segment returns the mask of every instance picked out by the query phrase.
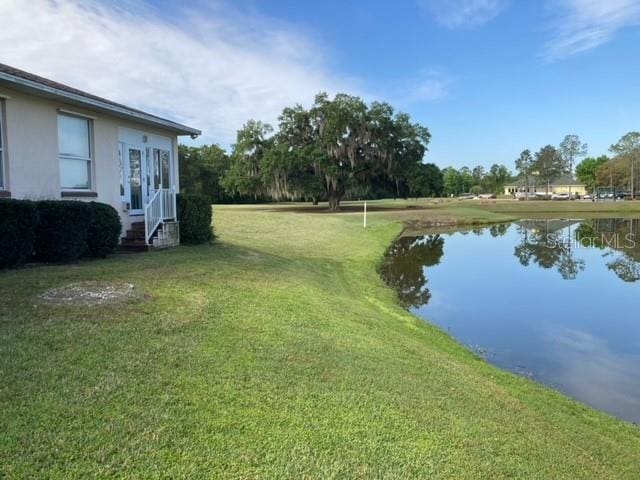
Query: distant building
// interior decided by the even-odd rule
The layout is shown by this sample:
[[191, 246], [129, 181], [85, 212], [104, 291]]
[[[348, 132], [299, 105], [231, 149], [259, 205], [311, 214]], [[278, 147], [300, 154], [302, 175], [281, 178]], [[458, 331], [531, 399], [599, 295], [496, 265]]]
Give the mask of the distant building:
[[[570, 192], [573, 195], [583, 196], [587, 194], [586, 184], [577, 181], [569, 176], [563, 176], [550, 183], [549, 188], [549, 194], [561, 194]], [[515, 182], [505, 185], [504, 190], [504, 194], [514, 196], [518, 193], [523, 192], [543, 194], [547, 192], [547, 184], [534, 177], [530, 178], [528, 188], [525, 179], [520, 178]]]

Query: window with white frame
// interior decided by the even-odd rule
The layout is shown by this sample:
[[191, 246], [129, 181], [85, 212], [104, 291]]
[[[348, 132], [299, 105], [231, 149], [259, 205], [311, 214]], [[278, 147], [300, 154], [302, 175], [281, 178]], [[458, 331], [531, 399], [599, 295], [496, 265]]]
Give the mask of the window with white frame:
[[60, 175], [61, 188], [67, 190], [87, 190], [91, 188], [92, 148], [92, 121], [86, 118], [60, 113], [58, 117], [58, 132]]
[[0, 98], [0, 190], [3, 190], [7, 188], [5, 184], [5, 150], [4, 121], [4, 102], [2, 98]]

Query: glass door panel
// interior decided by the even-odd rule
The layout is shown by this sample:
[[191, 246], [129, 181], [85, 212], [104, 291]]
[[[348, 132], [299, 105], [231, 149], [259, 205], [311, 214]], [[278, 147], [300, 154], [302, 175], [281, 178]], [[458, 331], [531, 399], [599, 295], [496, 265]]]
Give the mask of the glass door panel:
[[161, 181], [164, 188], [171, 188], [170, 169], [170, 152], [167, 150], [160, 150], [159, 154], [160, 156], [161, 177]]
[[129, 170], [129, 182], [130, 212], [133, 213], [142, 213], [143, 206], [143, 190], [142, 186], [144, 185], [143, 164], [143, 153], [142, 149], [134, 147], [127, 147]]
[[154, 148], [153, 151], [153, 183], [156, 190], [160, 188], [171, 188], [170, 167], [170, 151]]
[[159, 149], [153, 149], [153, 171], [154, 187], [156, 190], [159, 189], [162, 183], [161, 176], [160, 162], [159, 153]]

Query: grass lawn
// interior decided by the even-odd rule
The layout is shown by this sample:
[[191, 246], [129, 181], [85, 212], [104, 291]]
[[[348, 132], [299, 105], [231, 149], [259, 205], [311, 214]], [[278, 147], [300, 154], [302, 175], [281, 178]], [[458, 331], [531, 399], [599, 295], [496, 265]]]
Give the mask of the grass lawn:
[[[63, 266], [36, 267], [0, 273], [0, 478], [312, 478], [601, 479], [640, 479], [640, 429], [597, 412], [544, 387], [492, 367], [456, 343], [448, 335], [403, 311], [376, 274], [376, 265], [388, 245], [402, 229], [401, 220], [499, 222], [519, 216], [611, 216], [610, 209], [622, 209], [620, 215], [640, 215], [636, 204], [583, 204], [564, 202], [398, 202], [375, 202], [365, 231], [360, 213], [320, 214], [286, 207], [219, 207], [214, 216], [219, 241], [212, 246], [188, 247]], [[46, 289], [84, 280], [133, 282], [147, 297], [146, 301], [119, 306], [50, 306], [35, 298]]]

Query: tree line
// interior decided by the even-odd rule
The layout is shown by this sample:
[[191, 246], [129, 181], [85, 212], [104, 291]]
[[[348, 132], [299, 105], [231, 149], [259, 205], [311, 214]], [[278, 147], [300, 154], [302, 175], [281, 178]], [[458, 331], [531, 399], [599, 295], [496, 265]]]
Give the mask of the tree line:
[[423, 162], [432, 136], [427, 128], [412, 121], [409, 115], [396, 111], [390, 104], [378, 102], [367, 104], [357, 97], [339, 93], [333, 98], [321, 92], [310, 109], [297, 105], [285, 108], [279, 117], [277, 128], [261, 121], [249, 120], [238, 132], [229, 154], [217, 144], [195, 147], [179, 146], [180, 180], [182, 192], [207, 195], [213, 203], [248, 203], [289, 200], [318, 202], [327, 200], [332, 210], [338, 210], [342, 200], [455, 196], [467, 193], [477, 195], [483, 193], [501, 194], [506, 184], [518, 181], [525, 186], [544, 184], [548, 190], [551, 182], [564, 175], [575, 175], [592, 192], [599, 186], [609, 186], [636, 194], [638, 183], [637, 161], [640, 156], [640, 132], [630, 132], [609, 148], [613, 156], [587, 157], [588, 147], [577, 135], [567, 135], [558, 146], [546, 145], [534, 153], [526, 148], [515, 161], [515, 177], [505, 165], [495, 164], [486, 170], [483, 166], [440, 169], [436, 164]]
[[446, 196], [457, 196], [466, 193], [476, 195], [487, 193], [499, 195], [504, 190], [504, 186], [511, 180], [512, 175], [508, 168], [504, 165], [494, 164], [487, 170], [482, 166], [477, 166], [472, 169], [466, 166], [459, 169], [452, 167], [448, 167], [443, 170], [443, 194]]
[[593, 192], [598, 187], [606, 186], [629, 191], [633, 197], [637, 193], [638, 181], [637, 161], [640, 157], [640, 132], [633, 131], [626, 134], [609, 149], [613, 156], [588, 157], [588, 146], [576, 135], [567, 135], [558, 147], [546, 145], [533, 155], [529, 149], [523, 151], [515, 163], [515, 168], [519, 178], [527, 187], [533, 182], [542, 182], [546, 187], [547, 194], [551, 182], [563, 175], [569, 175], [573, 178], [575, 168], [575, 175], [578, 180], [585, 184], [588, 191]]
[[528, 192], [532, 181], [541, 182], [545, 185], [547, 195], [548, 195], [551, 182], [563, 175], [573, 175], [574, 166], [577, 160], [587, 155], [588, 147], [586, 143], [583, 143], [577, 135], [566, 135], [558, 147], [551, 145], [546, 145], [533, 155], [529, 149], [523, 151], [515, 162], [515, 167], [520, 179], [524, 181], [525, 186]]
[[587, 159], [591, 161], [582, 166], [577, 173], [585, 183], [592, 185], [592, 190], [598, 187], [608, 187], [628, 191], [634, 199], [638, 193], [639, 179], [637, 164], [640, 157], [640, 132], [632, 131], [620, 138], [618, 142], [610, 146], [610, 152], [614, 155], [613, 158], [602, 156], [595, 159]]
[[378, 102], [367, 104], [358, 97], [340, 93], [331, 98], [324, 92], [316, 96], [313, 105], [307, 109], [300, 105], [285, 108], [280, 116], [277, 128], [260, 121], [250, 120], [238, 131], [236, 141], [229, 156], [220, 146], [190, 147], [180, 146], [180, 179], [182, 191], [209, 195], [214, 202], [234, 202], [282, 200], [328, 201], [331, 210], [339, 209], [341, 201], [346, 199], [394, 197], [435, 197], [443, 194], [443, 174], [436, 165], [423, 162], [431, 136], [427, 128], [412, 121], [409, 115], [395, 111], [390, 104]]

